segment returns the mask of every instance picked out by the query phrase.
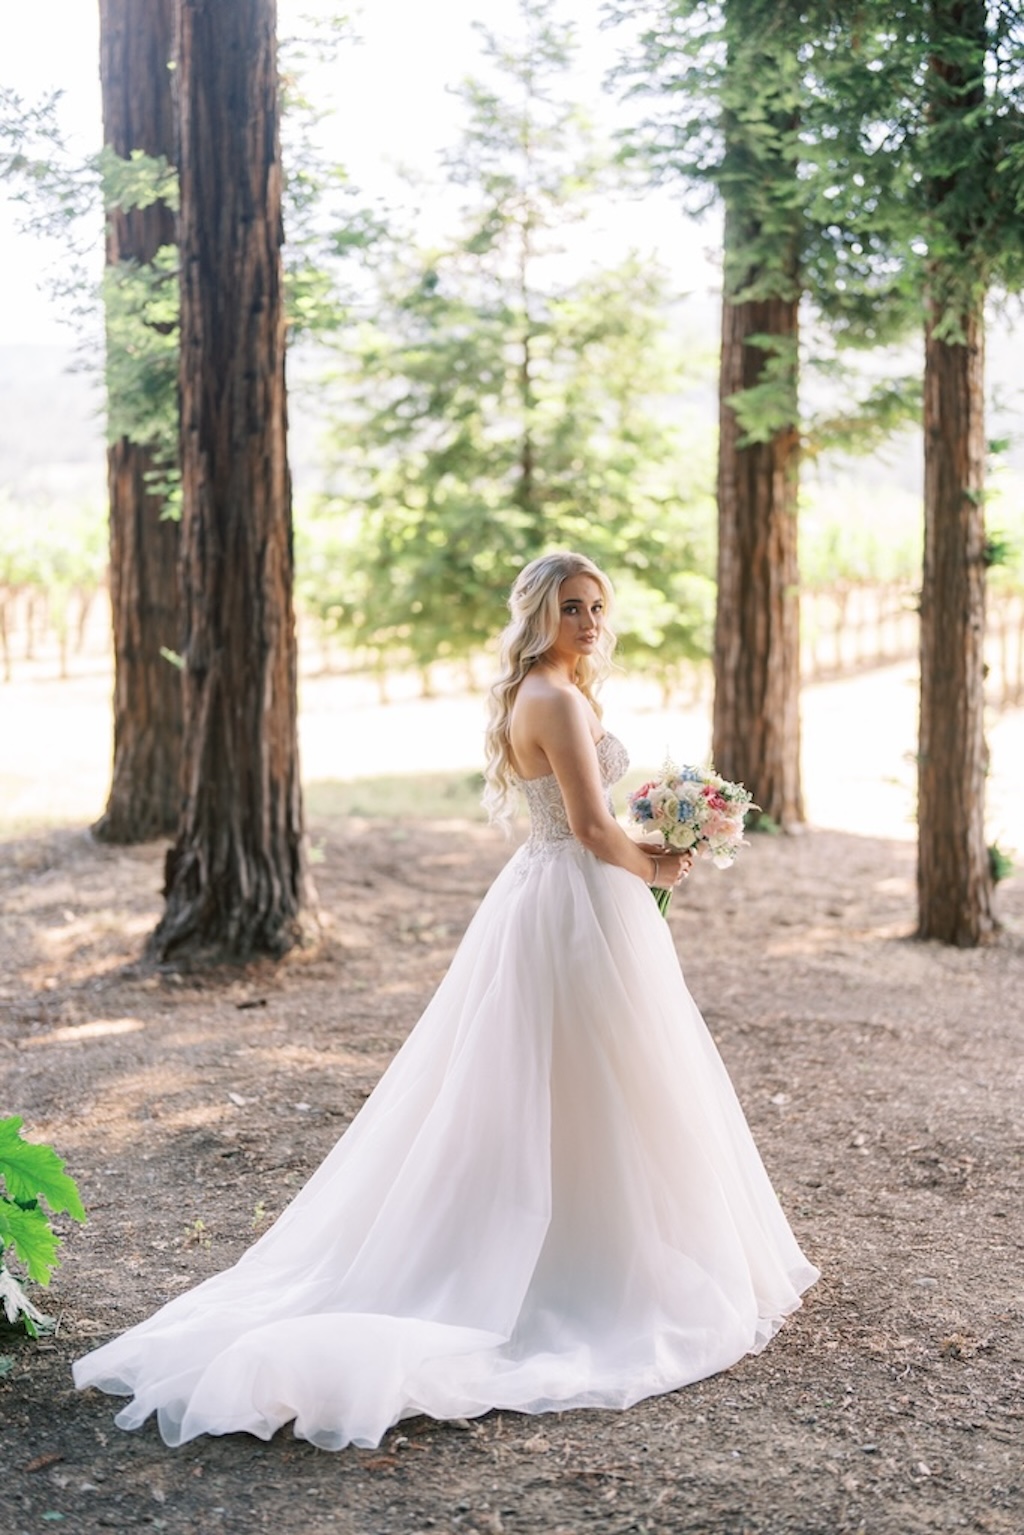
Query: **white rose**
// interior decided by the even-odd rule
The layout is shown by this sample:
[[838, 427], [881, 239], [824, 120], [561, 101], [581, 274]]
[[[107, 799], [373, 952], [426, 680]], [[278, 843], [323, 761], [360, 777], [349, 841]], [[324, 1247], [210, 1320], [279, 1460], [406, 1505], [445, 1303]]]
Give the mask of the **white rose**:
[[677, 796], [668, 788], [663, 786], [654, 790], [648, 796], [654, 816], [658, 820], [674, 821], [678, 817], [679, 802]]

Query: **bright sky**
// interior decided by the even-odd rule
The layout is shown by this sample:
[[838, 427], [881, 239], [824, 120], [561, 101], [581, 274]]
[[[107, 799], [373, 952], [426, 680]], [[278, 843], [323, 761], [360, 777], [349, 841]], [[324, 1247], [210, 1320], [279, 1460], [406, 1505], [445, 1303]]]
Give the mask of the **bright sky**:
[[[482, 14], [493, 29], [514, 31], [516, 0], [446, 0], [427, 6], [420, 0], [372, 0], [354, 16], [362, 45], [345, 49], [326, 84], [335, 109], [328, 141], [357, 184], [367, 194], [392, 192], [397, 164], [428, 172], [436, 169], [438, 151], [455, 137], [460, 108], [446, 88], [477, 68], [478, 40], [471, 22]], [[0, 79], [30, 101], [56, 88], [63, 92], [62, 119], [66, 131], [85, 156], [101, 141], [98, 66], [98, 5], [92, 0], [0, 0], [4, 43]], [[3, 264], [0, 304], [0, 344], [68, 343], [71, 337], [39, 283], [47, 270], [59, 267], [61, 252], [18, 233], [17, 209], [0, 193], [0, 248]], [[622, 213], [608, 221], [609, 260], [625, 252], [626, 245], [658, 250], [678, 285], [691, 291], [706, 291], [715, 285], [714, 232], [694, 225], [666, 195], [653, 195], [640, 207], [631, 207], [624, 231]], [[578, 93], [611, 120], [616, 108], [608, 99], [603, 108], [599, 85], [619, 40], [597, 28], [597, 0], [563, 0], [561, 15], [575, 21], [582, 50]], [[302, 16], [337, 9], [332, 0], [279, 0], [280, 35], [300, 30]]]

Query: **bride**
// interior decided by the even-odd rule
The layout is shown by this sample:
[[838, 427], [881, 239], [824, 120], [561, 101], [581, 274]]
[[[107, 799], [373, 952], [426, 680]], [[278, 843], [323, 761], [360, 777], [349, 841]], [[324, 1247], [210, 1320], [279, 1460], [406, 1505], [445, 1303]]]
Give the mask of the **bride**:
[[818, 1274], [802, 1255], [773, 1191], [724, 1068], [681, 975], [670, 933], [645, 885], [673, 886], [688, 869], [688, 855], [643, 849], [615, 822], [608, 791], [628, 767], [624, 747], [603, 727], [593, 691], [611, 656], [610, 584], [583, 555], [555, 552], [528, 564], [514, 584], [487, 734], [487, 805], [495, 820], [507, 820], [518, 791], [528, 802], [532, 830], [479, 907], [441, 986], [353, 1124], [272, 1228], [236, 1263], [74, 1364], [75, 1384], [132, 1397], [115, 1421], [136, 1429], [154, 1412], [166, 1443], [241, 1430], [266, 1438], [291, 1420], [295, 1434], [327, 1449], [376, 1445], [389, 1427], [406, 1416], [471, 1417], [497, 1407], [532, 1413], [582, 1407], [622, 1408], [721, 1371], [766, 1343]]

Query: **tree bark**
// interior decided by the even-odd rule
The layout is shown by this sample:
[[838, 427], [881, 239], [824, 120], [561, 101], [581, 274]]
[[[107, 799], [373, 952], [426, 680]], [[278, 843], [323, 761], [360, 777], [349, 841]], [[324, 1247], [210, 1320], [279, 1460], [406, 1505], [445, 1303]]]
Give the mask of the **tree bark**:
[[927, 291], [924, 394], [925, 520], [921, 613], [921, 684], [918, 762], [918, 936], [968, 948], [984, 941], [994, 930], [991, 877], [985, 834], [984, 658], [986, 559], [984, 500], [986, 453], [984, 379], [985, 254], [978, 241], [976, 188], [995, 168], [976, 154], [979, 114], [985, 103], [989, 21], [986, 0], [930, 0], [929, 13], [934, 51], [928, 67], [929, 121], [942, 146], [937, 173], [925, 184], [934, 256]]
[[[101, 841], [132, 844], [172, 833], [177, 824], [182, 730], [181, 678], [162, 652], [180, 647], [179, 532], [177, 521], [163, 518], [164, 501], [150, 491], [147, 476], [154, 466], [148, 448], [122, 438], [108, 446], [110, 577], [115, 675], [113, 773], [105, 812], [92, 831]], [[171, 62], [174, 51], [175, 0], [100, 0], [100, 52], [104, 142], [125, 159], [134, 148], [173, 162], [176, 154]], [[147, 207], [108, 213], [106, 262], [150, 262], [160, 248], [176, 241], [174, 213], [160, 200]]]
[[281, 179], [274, 0], [180, 0], [179, 50], [182, 289], [182, 435], [185, 742], [182, 820], [166, 865], [166, 910], [151, 942], [156, 957], [231, 958], [283, 953], [299, 938], [302, 908], [311, 895], [304, 851], [298, 755], [291, 493], [286, 451], [285, 332], [281, 278]]
[[799, 448], [794, 381], [793, 422], [764, 441], [746, 442], [732, 398], [762, 382], [769, 356], [752, 338], [770, 336], [795, 347], [798, 335], [798, 299], [786, 297], [733, 303], [726, 292], [723, 302], [719, 427], [717, 600], [714, 645], [715, 687], [712, 748], [716, 769], [728, 779], [745, 782], [762, 812], [784, 829], [803, 821], [800, 763], [797, 514]]
[[921, 681], [918, 777], [918, 936], [965, 947], [980, 943], [993, 932], [992, 886], [985, 835], [984, 808], [987, 756], [984, 735], [985, 534], [983, 498], [986, 449], [984, 417], [984, 323], [981, 301], [965, 320], [962, 344], [937, 337], [933, 312], [926, 331], [924, 410], [925, 456], [925, 529], [921, 616]]

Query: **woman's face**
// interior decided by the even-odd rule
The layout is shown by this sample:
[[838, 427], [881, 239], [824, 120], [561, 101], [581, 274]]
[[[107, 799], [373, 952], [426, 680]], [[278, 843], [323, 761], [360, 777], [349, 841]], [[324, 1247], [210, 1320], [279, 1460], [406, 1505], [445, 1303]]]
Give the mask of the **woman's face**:
[[605, 605], [601, 587], [593, 577], [583, 574], [569, 577], [562, 582], [559, 591], [560, 622], [557, 636], [548, 653], [551, 658], [575, 663], [582, 657], [592, 654], [597, 646], [605, 622]]

